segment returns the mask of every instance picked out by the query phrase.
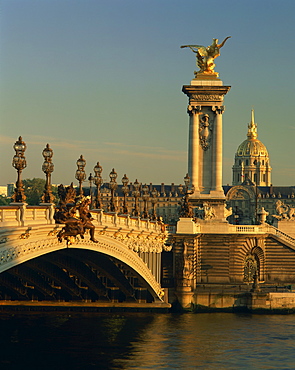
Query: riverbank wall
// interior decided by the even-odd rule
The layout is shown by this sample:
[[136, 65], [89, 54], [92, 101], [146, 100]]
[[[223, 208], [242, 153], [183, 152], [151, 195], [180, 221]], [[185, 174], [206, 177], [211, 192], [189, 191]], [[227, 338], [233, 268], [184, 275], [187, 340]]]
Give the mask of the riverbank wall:
[[242, 311], [257, 313], [295, 313], [295, 292], [258, 292], [243, 292], [239, 293], [219, 292], [196, 292], [193, 296], [191, 305], [184, 308], [187, 309], [191, 309], [196, 312], [202, 312], [225, 311], [229, 312]]

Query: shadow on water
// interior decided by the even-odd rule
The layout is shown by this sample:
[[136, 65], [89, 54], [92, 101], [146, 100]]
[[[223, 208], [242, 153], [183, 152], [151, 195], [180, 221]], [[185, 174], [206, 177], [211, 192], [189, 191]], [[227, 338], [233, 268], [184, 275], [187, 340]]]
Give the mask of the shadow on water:
[[279, 316], [223, 313], [181, 314], [128, 313], [117, 314], [103, 313], [63, 314], [49, 313], [43, 314], [31, 313], [15, 315], [1, 314], [0, 319], [0, 370], [22, 369], [43, 370], [117, 369], [251, 369], [295, 369], [295, 315]]
[[145, 315], [136, 315], [126, 316], [107, 314], [94, 315], [88, 314], [78, 315], [34, 314], [0, 317], [0, 346], [1, 350], [0, 363], [0, 369], [36, 369], [40, 370], [55, 369], [113, 369], [112, 361], [117, 358], [124, 359], [125, 356], [129, 355], [131, 343], [138, 340], [142, 331], [153, 321], [153, 316]]

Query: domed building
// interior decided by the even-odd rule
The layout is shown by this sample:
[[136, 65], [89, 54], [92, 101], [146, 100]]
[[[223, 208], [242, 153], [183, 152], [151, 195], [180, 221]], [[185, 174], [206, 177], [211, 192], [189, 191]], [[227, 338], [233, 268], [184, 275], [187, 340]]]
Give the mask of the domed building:
[[[293, 211], [295, 204], [295, 186], [273, 186], [271, 182], [271, 171], [270, 160], [267, 148], [258, 138], [257, 125], [254, 120], [254, 112], [252, 109], [251, 116], [251, 121], [248, 126], [247, 139], [240, 144], [235, 155], [234, 164], [232, 168], [233, 172], [233, 179], [232, 186], [223, 186], [227, 202], [227, 206], [232, 208], [232, 214], [228, 219], [229, 222], [235, 224], [254, 224], [259, 223], [259, 212], [263, 209], [268, 213], [267, 222], [273, 224], [277, 224], [277, 220], [285, 219], [286, 220], [295, 220], [293, 216], [289, 216]], [[283, 214], [278, 214], [280, 209], [284, 209]], [[290, 227], [284, 231], [290, 233]], [[295, 236], [295, 227], [291, 234]], [[293, 224], [288, 223], [289, 226]]]
[[257, 130], [257, 125], [254, 120], [254, 109], [251, 112], [251, 121], [248, 126], [247, 139], [240, 144], [235, 155], [235, 161], [233, 167], [233, 179], [232, 183], [234, 186], [243, 184], [247, 180], [258, 186], [271, 186], [271, 170], [268, 151], [265, 145], [261, 141], [257, 139], [258, 135]]

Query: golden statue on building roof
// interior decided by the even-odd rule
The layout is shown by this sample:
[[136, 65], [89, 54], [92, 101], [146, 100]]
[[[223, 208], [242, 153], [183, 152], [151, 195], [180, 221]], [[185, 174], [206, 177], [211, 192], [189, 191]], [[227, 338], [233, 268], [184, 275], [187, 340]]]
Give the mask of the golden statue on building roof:
[[214, 70], [215, 67], [214, 60], [216, 58], [220, 55], [220, 48], [224, 46], [225, 42], [232, 36], [227, 36], [220, 45], [218, 43], [218, 39], [213, 38], [213, 41], [211, 45], [207, 47], [200, 45], [184, 45], [180, 47], [183, 48], [189, 47], [196, 55], [197, 60], [196, 63], [200, 69], [197, 73], [195, 70], [195, 75], [197, 78], [197, 74], [218, 75]]

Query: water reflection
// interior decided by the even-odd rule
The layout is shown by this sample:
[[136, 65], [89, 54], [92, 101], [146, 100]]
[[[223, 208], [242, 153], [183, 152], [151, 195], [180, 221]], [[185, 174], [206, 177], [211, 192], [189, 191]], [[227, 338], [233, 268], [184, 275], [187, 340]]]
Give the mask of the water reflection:
[[77, 314], [73, 315], [41, 314], [12, 315], [0, 316], [0, 369], [22, 369], [26, 368], [42, 370], [53, 369], [202, 369], [295, 369], [295, 316], [272, 316], [221, 314], [117, 314]]

